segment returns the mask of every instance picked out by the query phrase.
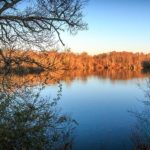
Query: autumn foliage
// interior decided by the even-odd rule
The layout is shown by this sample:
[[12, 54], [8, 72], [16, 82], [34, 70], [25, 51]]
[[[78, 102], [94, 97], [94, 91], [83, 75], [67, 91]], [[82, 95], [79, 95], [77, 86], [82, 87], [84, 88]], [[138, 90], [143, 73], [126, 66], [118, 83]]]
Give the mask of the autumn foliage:
[[[76, 54], [69, 51], [62, 52], [52, 51], [47, 52], [29, 51], [23, 52], [25, 51], [12, 51], [8, 50], [4, 52], [5, 56], [5, 59], [10, 62], [13, 73], [7, 80], [11, 80], [11, 87], [15, 87], [16, 85], [20, 87], [26, 85], [24, 84], [34, 86], [40, 83], [52, 84], [56, 84], [57, 82], [62, 80], [66, 82], [67, 84], [71, 84], [72, 81], [76, 79], [82, 79], [82, 81], [86, 81], [89, 76], [94, 76], [98, 78], [105, 79], [110, 79], [111, 81], [120, 80], [126, 80], [134, 78], [140, 78], [149, 77], [150, 65], [150, 54], [137, 53], [125, 52], [115, 52], [107, 53], [91, 56], [86, 53]], [[2, 83], [4, 79], [3, 76], [3, 70], [6, 70], [4, 61], [1, 58], [0, 64], [1, 68], [0, 73], [0, 82]]]
[[[28, 68], [33, 68], [40, 67], [44, 69], [57, 70], [77, 70], [88, 71], [109, 70], [118, 70], [122, 69], [129, 70], [140, 70], [144, 68], [149, 68], [150, 66], [150, 54], [139, 53], [125, 52], [113, 52], [100, 54], [92, 56], [91, 56], [84, 52], [84, 53], [79, 54], [68, 51], [62, 52], [58, 52], [54, 50], [50, 51], [41, 52], [35, 51], [29, 51], [25, 52], [21, 51], [16, 51], [12, 53], [12, 51], [7, 50], [5, 53], [7, 59], [10, 59], [11, 66], [15, 67], [14, 68], [18, 65], [27, 69]], [[2, 58], [0, 64], [1, 68], [4, 67], [4, 63]]]

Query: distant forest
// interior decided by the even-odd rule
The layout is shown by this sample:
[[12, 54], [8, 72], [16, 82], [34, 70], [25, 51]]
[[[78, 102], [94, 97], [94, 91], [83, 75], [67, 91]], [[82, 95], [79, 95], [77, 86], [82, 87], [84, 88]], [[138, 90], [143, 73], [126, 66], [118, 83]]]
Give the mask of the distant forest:
[[27, 68], [33, 68], [40, 67], [46, 69], [56, 70], [60, 69], [65, 70], [80, 70], [85, 71], [83, 70], [96, 71], [105, 69], [109, 70], [110, 69], [120, 70], [118, 69], [134, 70], [138, 70], [150, 68], [150, 54], [139, 53], [125, 52], [115, 52], [115, 51], [108, 53], [104, 53], [96, 55], [91, 56], [84, 52], [80, 54], [74, 53], [70, 51], [60, 52], [54, 51], [56, 50], [40, 52], [41, 51], [17, 51], [5, 50], [4, 53], [5, 57], [4, 60], [1, 56], [0, 61], [0, 66], [3, 67], [9, 62], [9, 66], [10, 65], [14, 68], [17, 66]]

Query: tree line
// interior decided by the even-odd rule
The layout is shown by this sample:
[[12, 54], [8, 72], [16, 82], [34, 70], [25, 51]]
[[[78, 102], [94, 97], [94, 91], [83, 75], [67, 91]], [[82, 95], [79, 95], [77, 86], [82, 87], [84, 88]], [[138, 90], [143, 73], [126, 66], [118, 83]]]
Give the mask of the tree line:
[[[21, 72], [21, 68], [23, 68], [26, 70], [30, 70], [30, 71], [34, 69], [36, 70], [41, 69], [40, 71], [47, 70], [53, 70], [51, 71], [60, 70], [83, 70], [96, 71], [105, 69], [106, 70], [113, 69], [117, 70], [121, 69], [132, 70], [136, 70], [149, 69], [150, 67], [150, 54], [139, 53], [125, 52], [115, 52], [115, 51], [108, 53], [104, 53], [96, 55], [90, 56], [92, 55], [89, 55], [85, 52], [79, 54], [69, 51], [59, 52], [55, 50], [42, 52], [40, 51], [34, 51], [30, 50], [26, 51], [18, 51], [6, 50], [4, 51], [5, 59], [10, 60], [7, 62], [11, 63], [7, 66], [1, 57], [0, 60], [0, 64], [1, 68], [8, 67], [8, 66], [14, 69], [18, 67]], [[16, 61], [11, 61], [14, 60]]]

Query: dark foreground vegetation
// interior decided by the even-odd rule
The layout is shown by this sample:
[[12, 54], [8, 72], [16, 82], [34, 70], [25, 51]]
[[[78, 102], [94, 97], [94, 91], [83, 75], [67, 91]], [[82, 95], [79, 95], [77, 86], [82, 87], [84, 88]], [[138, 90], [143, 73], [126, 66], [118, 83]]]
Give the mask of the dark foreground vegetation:
[[[62, 88], [58, 81], [63, 80], [69, 84], [76, 78], [82, 78], [82, 80], [86, 81], [87, 77], [93, 75], [99, 78], [108, 78], [113, 81], [118, 80], [125, 80], [135, 78], [142, 78], [150, 76], [147, 73], [149, 69], [150, 54], [122, 52], [113, 52], [106, 54], [102, 54], [91, 56], [85, 53], [77, 54], [70, 52], [62, 52], [60, 53], [56, 51], [45, 52], [29, 51], [19, 51], [3, 50], [4, 58], [1, 58], [0, 65], [1, 69], [0, 80], [1, 85], [0, 92], [0, 134], [0, 149], [29, 150], [37, 149], [42, 150], [52, 149], [53, 150], [71, 150], [73, 145], [73, 135], [77, 122], [70, 117], [61, 113], [56, 107], [61, 95]], [[146, 109], [142, 112], [132, 112], [137, 118], [137, 126], [131, 134], [132, 136], [133, 150], [149, 150], [149, 142], [150, 137], [149, 130], [149, 100], [144, 102]], [[43, 97], [39, 94], [45, 86], [45, 84], [59, 84], [59, 89], [56, 98], [50, 99], [47, 97]], [[150, 94], [148, 90], [146, 94]]]
[[[45, 97], [45, 98], [40, 95], [41, 90], [42, 91], [43, 87], [42, 85], [38, 88], [35, 89], [31, 87], [26, 85], [26, 81], [24, 79], [24, 85], [22, 81], [23, 87], [19, 88], [18, 84], [12, 84], [11, 80], [10, 75], [6, 75], [8, 76], [4, 76], [3, 81], [1, 81], [0, 94], [0, 150], [49, 150], [47, 149], [54, 150], [62, 150], [71, 149], [72, 145], [73, 139], [72, 133], [76, 123], [76, 121], [72, 119], [68, 116], [63, 114], [59, 111], [56, 108], [57, 103], [60, 98], [61, 86], [59, 86], [59, 90], [56, 98], [52, 99]], [[10, 89], [13, 86], [15, 90]]]
[[[76, 121], [56, 110], [56, 106], [61, 94], [61, 86], [59, 86], [59, 90], [56, 98], [51, 99], [40, 96], [40, 92], [44, 87], [44, 85], [51, 82], [56, 83], [63, 79], [69, 82], [75, 78], [75, 76], [81, 77], [86, 80], [87, 75], [95, 74], [105, 78], [111, 76], [112, 79], [127, 79], [136, 76], [144, 76], [138, 73], [142, 70], [147, 73], [150, 67], [150, 54], [121, 52], [112, 52], [108, 54], [103, 54], [91, 56], [85, 53], [79, 54], [75, 54], [71, 52], [65, 52], [59, 53], [55, 51], [45, 52], [13, 50], [16, 49], [29, 49], [33, 47], [40, 49], [50, 49], [58, 40], [63, 46], [64, 44], [60, 34], [63, 31], [68, 31], [73, 34], [78, 32], [78, 31], [87, 29], [87, 25], [83, 20], [83, 15], [82, 10], [87, 0], [31, 0], [1, 0], [0, 3], [0, 80], [0, 150], [71, 150], [72, 148], [73, 139], [72, 134]], [[144, 128], [149, 127], [149, 111], [143, 111], [148, 115], [142, 116], [143, 113], [138, 115], [144, 125], [140, 126], [141, 132], [139, 132], [138, 137], [142, 137], [141, 144], [136, 139], [135, 150], [149, 150], [150, 137], [149, 130], [150, 128]], [[69, 72], [64, 72], [67, 70], [72, 70]], [[34, 86], [39, 85], [39, 89]], [[55, 71], [64, 71], [58, 73]], [[149, 106], [149, 100], [148, 102], [146, 106]]]
[[134, 150], [150, 150], [150, 79], [149, 79], [147, 80], [146, 81], [144, 85], [140, 85], [141, 90], [142, 89], [145, 96], [145, 98], [140, 100], [140, 101], [143, 105], [143, 109], [140, 111], [133, 111], [132, 113], [136, 119], [137, 121], [137, 122], [133, 130], [132, 129], [131, 140], [133, 144]]
[[[40, 97], [40, 90], [44, 88], [44, 85], [47, 78], [39, 85], [40, 89], [30, 86], [26, 80], [22, 77], [22, 82], [13, 82], [12, 77], [14, 73], [21, 76], [30, 73], [35, 73], [37, 74], [45, 70], [55, 69], [53, 65], [54, 63], [48, 60], [44, 53], [37, 58], [37, 54], [32, 52], [14, 51], [14, 49], [27, 49], [34, 47], [38, 48], [39, 50], [51, 47], [59, 41], [60, 43], [64, 45], [59, 32], [66, 31], [74, 34], [81, 30], [86, 29], [86, 24], [82, 19], [83, 17], [82, 10], [86, 2], [81, 0], [8, 0], [0, 0], [0, 70], [1, 74], [0, 91], [0, 150], [67, 150], [71, 149], [72, 141], [73, 141], [72, 136], [73, 125], [75, 121], [59, 112], [57, 112], [56, 105], [60, 97], [61, 86], [55, 99]], [[3, 49], [13, 49], [13, 50], [6, 51]]]

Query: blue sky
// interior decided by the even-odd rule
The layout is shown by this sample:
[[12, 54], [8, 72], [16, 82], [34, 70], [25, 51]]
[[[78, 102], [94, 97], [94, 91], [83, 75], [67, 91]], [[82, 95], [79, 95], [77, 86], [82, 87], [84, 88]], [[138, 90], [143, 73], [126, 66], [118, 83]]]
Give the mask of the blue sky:
[[63, 34], [62, 37], [67, 47], [71, 48], [75, 52], [80, 52], [85, 51], [91, 54], [113, 51], [127, 51], [138, 52], [136, 51], [143, 52], [150, 52], [150, 0], [94, 0], [90, 0], [84, 10], [84, 15], [85, 15], [84, 19], [88, 24], [88, 30], [79, 32], [76, 36], [71, 36], [68, 34]]

